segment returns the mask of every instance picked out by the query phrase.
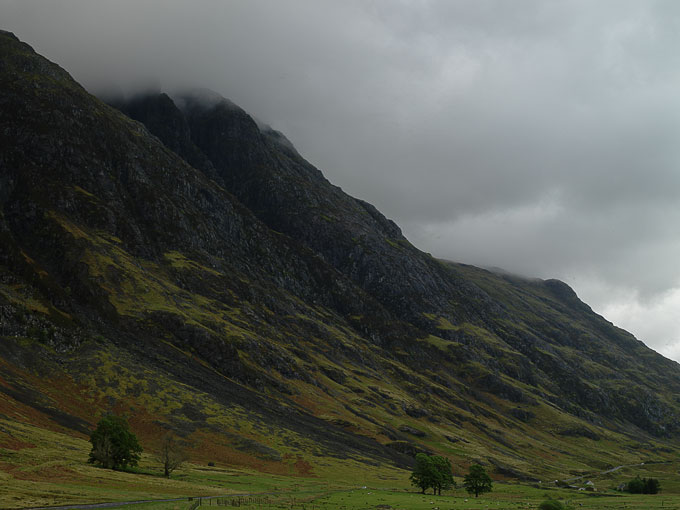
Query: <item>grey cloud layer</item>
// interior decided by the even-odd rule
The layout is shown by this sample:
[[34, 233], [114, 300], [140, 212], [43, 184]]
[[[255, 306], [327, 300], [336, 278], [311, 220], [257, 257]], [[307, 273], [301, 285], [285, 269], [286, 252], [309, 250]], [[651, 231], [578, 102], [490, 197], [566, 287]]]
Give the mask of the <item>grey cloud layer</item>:
[[[680, 302], [680, 237], [674, 227], [680, 219], [680, 52], [680, 1], [483, 1], [394, 1], [248, 0], [179, 2], [123, 1], [118, 2], [6, 0], [0, 3], [2, 25], [66, 68], [92, 91], [114, 88], [130, 89], [158, 82], [167, 90], [196, 85], [213, 88], [288, 136], [305, 156], [350, 193], [368, 200], [395, 219], [418, 246], [441, 257], [567, 280], [595, 309], [613, 314], [612, 320], [640, 335], [647, 344], [674, 356], [680, 353], [680, 324], [658, 318]], [[652, 330], [643, 326], [650, 319], [665, 326]]]

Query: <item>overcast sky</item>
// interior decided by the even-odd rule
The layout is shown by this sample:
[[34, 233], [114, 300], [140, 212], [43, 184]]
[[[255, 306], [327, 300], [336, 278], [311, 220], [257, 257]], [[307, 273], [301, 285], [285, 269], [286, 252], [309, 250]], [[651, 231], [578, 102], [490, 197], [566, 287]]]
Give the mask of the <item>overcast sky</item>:
[[400, 225], [414, 244], [438, 257], [485, 266], [496, 266], [524, 275], [566, 280], [592, 308], [667, 356], [680, 361], [680, 1], [422, 0], [260, 0], [190, 1], [0, 0], [0, 24], [66, 69], [91, 91], [157, 85], [168, 91], [187, 86], [210, 87], [285, 134], [305, 157], [348, 193], [371, 202]]

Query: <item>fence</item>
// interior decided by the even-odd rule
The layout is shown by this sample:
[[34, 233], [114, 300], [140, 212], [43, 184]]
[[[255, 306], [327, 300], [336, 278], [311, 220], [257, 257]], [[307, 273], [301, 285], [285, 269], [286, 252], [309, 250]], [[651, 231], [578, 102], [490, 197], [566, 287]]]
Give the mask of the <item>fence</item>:
[[219, 497], [197, 498], [189, 508], [189, 510], [195, 510], [199, 507], [206, 506], [221, 506], [230, 507], [253, 506], [271, 506], [274, 502], [268, 497], [246, 497], [240, 496], [238, 497]]

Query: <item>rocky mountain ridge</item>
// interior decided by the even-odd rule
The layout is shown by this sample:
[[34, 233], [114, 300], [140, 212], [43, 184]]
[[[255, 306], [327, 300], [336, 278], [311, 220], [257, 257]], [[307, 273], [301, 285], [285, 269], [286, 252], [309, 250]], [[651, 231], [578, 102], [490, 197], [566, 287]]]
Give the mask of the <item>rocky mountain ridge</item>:
[[[193, 93], [173, 98], [161, 93], [110, 102], [117, 110], [84, 91], [66, 72], [8, 33], [0, 33], [0, 303], [2, 309], [0, 390], [6, 398], [0, 412], [17, 421], [37, 412], [46, 426], [82, 435], [101, 412], [134, 412], [133, 427], [149, 442], [167, 428], [187, 438], [198, 452], [210, 445], [229, 462], [273, 471], [297, 464], [304, 473], [320, 473], [329, 460], [408, 466], [414, 451], [439, 451], [463, 462], [478, 461], [491, 465], [499, 476], [533, 477], [537, 474], [618, 462], [621, 457], [637, 460], [676, 446], [680, 405], [674, 396], [680, 389], [680, 368], [594, 313], [563, 282], [522, 279], [436, 259], [412, 246], [394, 223], [369, 204], [346, 195], [297, 152], [284, 135], [255, 122], [246, 112], [224, 98]], [[73, 390], [74, 406], [50, 386], [56, 379]]]

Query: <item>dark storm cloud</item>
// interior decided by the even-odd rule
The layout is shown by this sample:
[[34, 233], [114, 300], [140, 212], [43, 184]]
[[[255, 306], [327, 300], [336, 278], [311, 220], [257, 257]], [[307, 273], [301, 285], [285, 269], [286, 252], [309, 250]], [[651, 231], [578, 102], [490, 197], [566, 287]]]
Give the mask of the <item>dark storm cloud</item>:
[[598, 311], [637, 334], [649, 345], [670, 355], [680, 355], [680, 325], [675, 317], [680, 303], [680, 238], [674, 228], [680, 218], [680, 55], [680, 2], [671, 1], [481, 1], [323, 1], [317, 0], [179, 1], [56, 2], [21, 0], [0, 2], [2, 24], [61, 65], [92, 91], [131, 90], [158, 84], [168, 91], [201, 85], [218, 91], [291, 139], [299, 151], [351, 194], [369, 200], [404, 227], [405, 234], [420, 247], [440, 257], [503, 268], [529, 275], [564, 278]]

